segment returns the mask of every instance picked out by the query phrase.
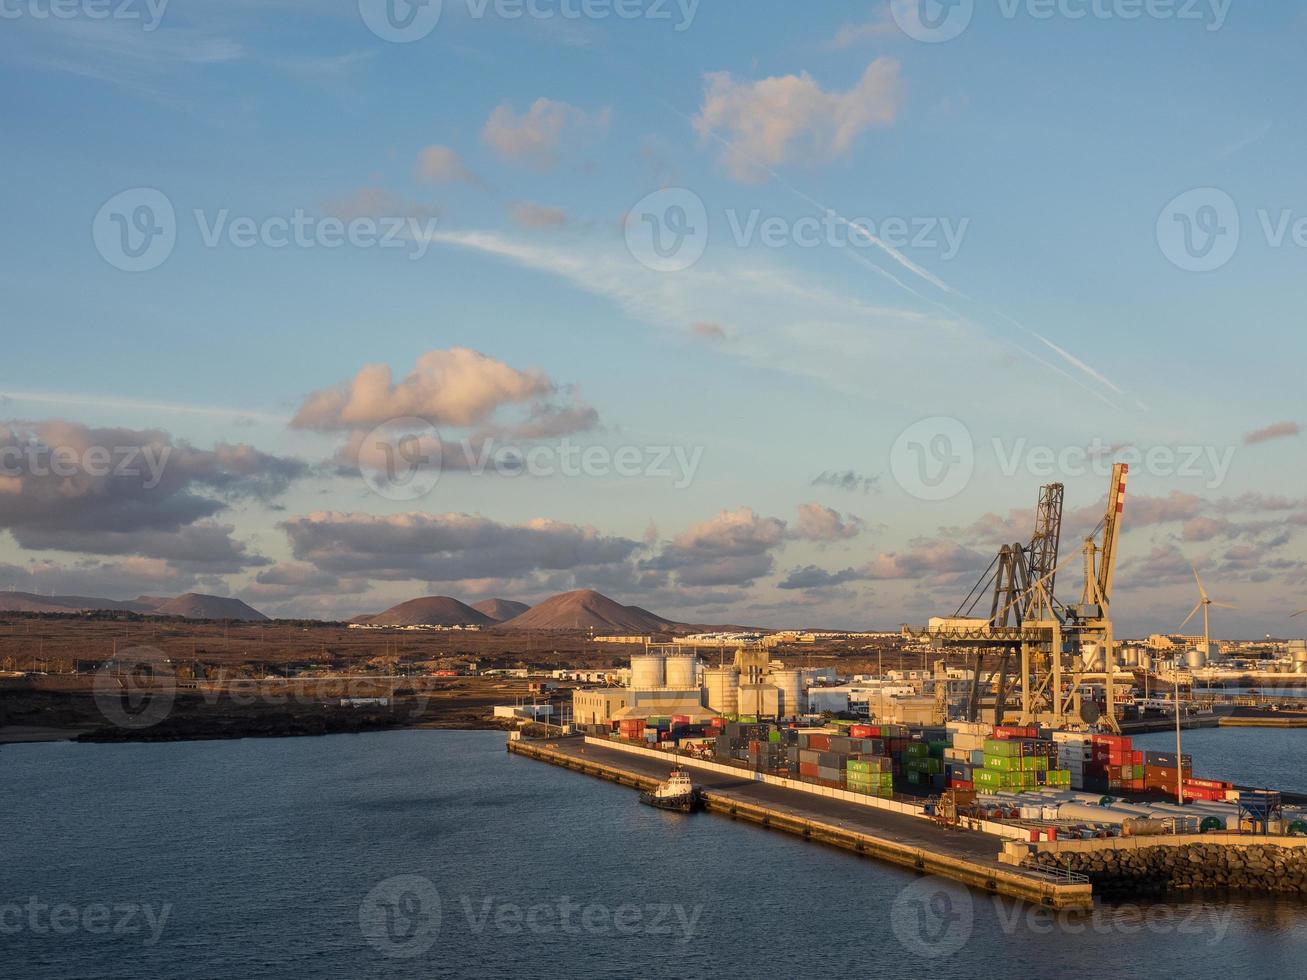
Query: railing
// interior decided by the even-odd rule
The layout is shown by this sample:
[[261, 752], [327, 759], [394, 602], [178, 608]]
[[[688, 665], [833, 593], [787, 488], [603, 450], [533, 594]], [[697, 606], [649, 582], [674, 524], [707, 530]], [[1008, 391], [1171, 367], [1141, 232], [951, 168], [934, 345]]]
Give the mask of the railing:
[[1074, 884], [1090, 884], [1089, 876], [1071, 870], [1067, 868], [1041, 864], [1027, 864], [1023, 866], [1028, 870], [1034, 871], [1064, 882]]

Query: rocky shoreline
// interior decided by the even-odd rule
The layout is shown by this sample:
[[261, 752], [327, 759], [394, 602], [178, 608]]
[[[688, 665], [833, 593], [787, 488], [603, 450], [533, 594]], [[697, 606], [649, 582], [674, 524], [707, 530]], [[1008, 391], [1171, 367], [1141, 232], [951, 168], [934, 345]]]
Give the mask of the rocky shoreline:
[[1268, 892], [1307, 895], [1307, 850], [1270, 845], [1233, 846], [1222, 844], [1194, 844], [1148, 847], [1135, 850], [1105, 850], [1085, 852], [1040, 853], [1036, 863], [1064, 868], [1089, 876], [1096, 890], [1142, 892], [1221, 890]]

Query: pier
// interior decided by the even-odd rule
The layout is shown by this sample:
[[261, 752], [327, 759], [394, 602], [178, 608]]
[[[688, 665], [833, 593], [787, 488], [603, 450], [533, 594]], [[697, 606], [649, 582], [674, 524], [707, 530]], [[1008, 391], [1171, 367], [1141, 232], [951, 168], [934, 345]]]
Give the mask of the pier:
[[1092, 886], [1083, 876], [1050, 873], [1003, 863], [998, 859], [1007, 838], [979, 831], [944, 828], [912, 813], [873, 807], [754, 780], [747, 770], [737, 774], [713, 771], [684, 758], [652, 758], [578, 737], [549, 740], [509, 740], [507, 751], [638, 789], [648, 789], [665, 779], [672, 762], [690, 767], [708, 811], [884, 861], [925, 874], [948, 878], [983, 891], [1059, 909], [1087, 909], [1093, 906]]

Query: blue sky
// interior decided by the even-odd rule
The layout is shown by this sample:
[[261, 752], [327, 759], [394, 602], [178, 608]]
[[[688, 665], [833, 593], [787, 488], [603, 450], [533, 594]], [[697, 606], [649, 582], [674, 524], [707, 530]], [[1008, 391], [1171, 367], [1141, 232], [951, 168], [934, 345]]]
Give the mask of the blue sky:
[[[371, 31], [380, 3], [140, 1], [105, 20], [92, 0], [55, 19], [44, 0], [8, 0], [0, 28], [0, 73], [7, 88], [1, 312], [10, 355], [0, 379], [8, 446], [189, 446], [157, 487], [139, 475], [81, 474], [65, 483], [24, 461], [0, 476], [0, 566], [14, 587], [123, 596], [194, 588], [240, 595], [269, 612], [346, 616], [426, 592], [530, 599], [585, 585], [686, 620], [883, 627], [951, 611], [1001, 541], [1026, 539], [1039, 484], [1062, 480], [1081, 535], [1103, 507], [1108, 456], [1134, 452], [1116, 611], [1124, 632], [1173, 628], [1192, 604], [1194, 561], [1214, 594], [1240, 604], [1216, 629], [1247, 635], [1288, 631], [1286, 612], [1306, 605], [1301, 283], [1307, 243], [1301, 55], [1307, 24], [1302, 5], [1214, 1], [1143, 4], [1132, 0], [959, 2], [954, 39], [913, 39], [914, 0], [822, 5], [629, 2], [620, 8], [542, 0], [516, 19], [513, 4], [446, 0], [429, 32], [396, 44]], [[380, 491], [357, 451], [375, 426], [399, 414], [432, 424], [445, 448], [439, 482], [420, 498]], [[557, 463], [566, 444], [610, 461], [625, 446], [638, 474], [459, 473], [460, 439]], [[131, 228], [144, 192], [171, 206], [171, 246], [145, 271], [124, 271], [114, 235]], [[331, 220], [392, 234], [388, 245], [277, 245], [279, 223], [301, 217], [315, 242]], [[651, 220], [674, 250], [665, 262], [649, 250]], [[381, 389], [365, 384], [369, 364], [391, 370]]]

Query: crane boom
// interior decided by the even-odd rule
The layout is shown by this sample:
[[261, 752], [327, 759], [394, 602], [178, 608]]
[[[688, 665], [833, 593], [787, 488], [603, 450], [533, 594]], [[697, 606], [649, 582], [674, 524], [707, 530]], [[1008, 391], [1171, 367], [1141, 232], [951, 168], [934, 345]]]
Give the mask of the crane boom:
[[1110, 605], [1117, 549], [1121, 526], [1121, 518], [1123, 513], [1128, 473], [1128, 464], [1118, 463], [1113, 466], [1111, 489], [1108, 496], [1098, 568], [1098, 581], [1099, 595], [1104, 606]]

